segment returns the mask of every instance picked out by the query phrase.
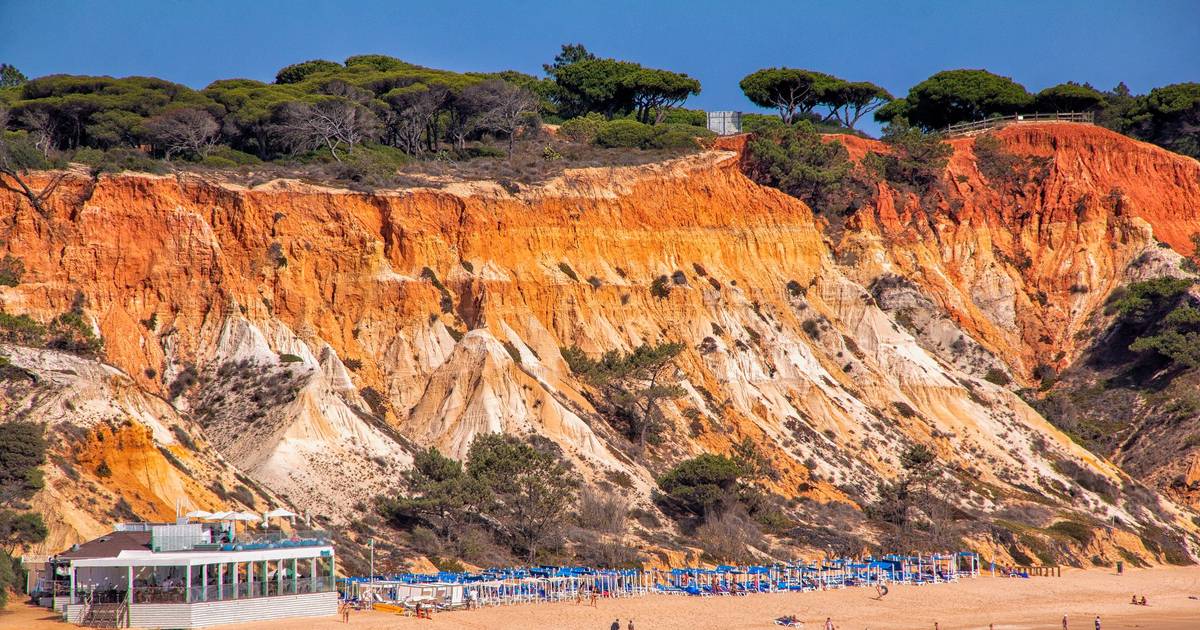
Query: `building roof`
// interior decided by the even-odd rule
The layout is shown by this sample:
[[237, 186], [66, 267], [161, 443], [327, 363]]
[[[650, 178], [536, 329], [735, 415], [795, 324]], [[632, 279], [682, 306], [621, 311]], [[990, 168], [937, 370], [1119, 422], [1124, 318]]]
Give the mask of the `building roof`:
[[111, 556], [71, 560], [72, 567], [173, 566], [195, 566], [233, 562], [256, 562], [266, 560], [306, 559], [319, 557], [332, 558], [335, 552], [331, 545], [323, 545], [224, 551], [185, 551], [153, 552], [149, 549], [123, 550]]
[[123, 551], [150, 551], [151, 531], [115, 531], [98, 538], [81, 544], [74, 548], [58, 554], [57, 558], [63, 560], [75, 560], [116, 557]]

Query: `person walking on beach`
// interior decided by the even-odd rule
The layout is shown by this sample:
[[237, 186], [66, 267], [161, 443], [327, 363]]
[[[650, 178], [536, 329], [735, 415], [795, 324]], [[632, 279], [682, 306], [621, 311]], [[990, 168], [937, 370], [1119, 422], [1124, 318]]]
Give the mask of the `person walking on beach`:
[[1095, 618], [1094, 626], [1095, 630], [1101, 630], [1101, 620], [1099, 615], [1098, 614]]
[[[590, 603], [592, 607], [597, 607], [598, 597], [598, 590], [593, 586], [590, 591]], [[615, 630], [620, 630], [618, 626]]]
[[627, 624], [627, 630], [635, 630], [634, 625], [634, 621], [630, 618]]
[[830, 617], [827, 617], [824, 630], [836, 630], [836, 629]]
[[343, 623], [349, 623], [350, 611], [350, 606], [349, 602], [345, 602], [342, 607], [342, 619]]
[[1064, 614], [1063, 618], [1062, 619], [1062, 626], [1063, 630], [1067, 630], [1068, 628], [1068, 620], [1067, 615]]
[[610, 627], [610, 630], [621, 630], [619, 620], [619, 618], [616, 618]]

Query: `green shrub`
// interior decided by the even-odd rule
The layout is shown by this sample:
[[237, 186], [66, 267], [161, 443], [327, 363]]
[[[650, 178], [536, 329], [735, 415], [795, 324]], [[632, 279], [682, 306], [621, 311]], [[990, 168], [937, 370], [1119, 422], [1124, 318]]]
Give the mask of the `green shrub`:
[[593, 143], [606, 121], [603, 116], [595, 112], [590, 112], [585, 116], [569, 119], [561, 125], [558, 134], [572, 141], [583, 143]]
[[671, 291], [671, 283], [667, 276], [661, 275], [655, 279], [650, 286], [650, 294], [659, 299], [664, 299], [668, 297]]
[[254, 165], [262, 163], [259, 158], [251, 154], [241, 151], [235, 149], [226, 145], [218, 145], [209, 152], [208, 158], [220, 158], [228, 161], [238, 166], [249, 165]]
[[940, 134], [926, 134], [919, 129], [897, 121], [888, 126], [880, 139], [893, 150], [889, 154], [869, 153], [864, 163], [872, 170], [889, 182], [905, 188], [913, 188], [919, 191], [928, 191], [938, 183], [953, 151], [950, 145], [942, 141]]
[[703, 110], [695, 110], [683, 108], [672, 108], [665, 113], [661, 124], [682, 125], [701, 128], [707, 131], [707, 113]]
[[336, 179], [355, 183], [368, 187], [386, 187], [394, 184], [398, 168], [407, 163], [408, 157], [398, 149], [382, 145], [363, 145], [355, 149], [353, 154], [347, 155], [342, 162], [330, 164], [326, 168], [329, 175]]
[[45, 327], [26, 314], [12, 315], [0, 309], [0, 339], [9, 342], [27, 344], [39, 344], [45, 334]]
[[678, 464], [658, 480], [658, 486], [675, 509], [698, 516], [702, 516], [718, 511], [736, 501], [739, 482], [744, 470], [735, 460], [721, 455], [703, 454]]
[[746, 148], [747, 173], [757, 183], [773, 187], [802, 200], [818, 212], [835, 215], [848, 206], [851, 195], [854, 191], [853, 163], [845, 146], [840, 142], [826, 142], [812, 124], [806, 121], [788, 127], [776, 121], [776, 125], [767, 125], [748, 142]]
[[6, 254], [0, 261], [0, 286], [6, 286], [15, 287], [20, 283], [25, 271], [23, 260], [10, 254]]
[[557, 267], [567, 276], [573, 281], [578, 282], [579, 278], [577, 274], [569, 264], [565, 262], [560, 262]]
[[101, 149], [89, 147], [85, 147], [77, 150], [69, 161], [84, 164], [95, 167], [99, 166], [104, 160], [105, 156], [105, 152]]
[[1052, 532], [1058, 533], [1066, 536], [1076, 541], [1082, 546], [1086, 546], [1091, 542], [1093, 535], [1091, 528], [1084, 524], [1074, 521], [1064, 520], [1056, 522], [1047, 529]]
[[697, 138], [701, 136], [708, 137], [714, 136], [713, 132], [688, 125], [664, 123], [653, 127], [653, 136], [648, 142], [647, 147], [665, 149], [694, 148], [698, 146]]
[[613, 120], [603, 124], [596, 135], [595, 142], [601, 146], [612, 148], [641, 148], [648, 144], [655, 135], [652, 127], [632, 120]]
[[489, 158], [502, 158], [507, 157], [507, 153], [503, 149], [487, 145], [478, 145], [480, 146], [469, 147], [464, 151], [459, 153], [462, 159]]
[[223, 157], [210, 155], [202, 159], [200, 163], [204, 166], [215, 168], [220, 168], [224, 169], [229, 168], [233, 168], [237, 166], [237, 164], [231, 160]]
[[1189, 279], [1164, 276], [1131, 284], [1123, 292], [1114, 291], [1110, 298], [1110, 302], [1117, 312], [1124, 316], [1143, 317], [1158, 301], [1173, 299], [1191, 287], [1194, 281]]
[[168, 168], [165, 162], [148, 156], [137, 150], [125, 148], [113, 148], [104, 152], [103, 156], [98, 163], [93, 165], [96, 173], [117, 173], [125, 171], [161, 174], [168, 172]]
[[984, 376], [984, 380], [1002, 387], [1009, 385], [1011, 381], [1010, 377], [1002, 370], [995, 368], [990, 368]]
[[293, 354], [285, 353], [280, 353], [279, 358], [280, 362], [284, 364], [294, 363], [298, 363], [303, 362], [303, 358], [297, 355]]

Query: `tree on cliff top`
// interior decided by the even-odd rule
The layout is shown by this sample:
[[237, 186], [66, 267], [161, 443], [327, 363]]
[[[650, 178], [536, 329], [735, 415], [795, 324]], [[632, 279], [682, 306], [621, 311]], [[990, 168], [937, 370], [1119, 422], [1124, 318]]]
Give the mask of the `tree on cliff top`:
[[0, 88], [18, 87], [27, 81], [27, 77], [17, 68], [9, 64], [0, 64]]
[[892, 101], [893, 97], [887, 90], [873, 83], [867, 82], [858, 82], [838, 81], [821, 90], [820, 98], [821, 103], [829, 107], [831, 116], [849, 129], [854, 129], [861, 118]]
[[356, 146], [373, 138], [378, 132], [378, 119], [365, 107], [349, 99], [336, 97], [321, 100], [314, 103], [294, 102], [285, 104], [279, 114], [280, 121], [275, 127], [277, 135], [294, 151], [327, 150], [336, 161], [342, 162], [341, 150], [351, 155]]
[[64, 172], [53, 175], [41, 190], [35, 190], [27, 179], [29, 171], [48, 169], [54, 165], [30, 138], [28, 133], [23, 131], [11, 132], [4, 130], [9, 115], [7, 110], [0, 108], [0, 189], [16, 193], [25, 197], [37, 212], [44, 217], [49, 215], [42, 204], [57, 187], [64, 177]]
[[162, 150], [168, 161], [173, 155], [191, 154], [202, 158], [206, 157], [215, 144], [219, 136], [220, 126], [214, 117], [205, 110], [197, 108], [183, 108], [168, 111], [157, 115], [149, 119], [144, 126], [147, 137]]
[[797, 115], [809, 112], [821, 101], [822, 90], [835, 84], [840, 80], [827, 74], [809, 70], [789, 68], [769, 68], [759, 70], [744, 77], [739, 84], [747, 98], [756, 105], [776, 109], [784, 123], [790, 124], [796, 119]]
[[701, 93], [701, 86], [699, 81], [685, 74], [659, 69], [638, 67], [627, 75], [624, 80], [631, 93], [637, 120], [649, 124], [653, 113], [653, 124], [661, 123], [669, 110], [680, 105], [690, 96]]
[[298, 83], [319, 72], [330, 72], [340, 70], [343, 66], [335, 62], [321, 59], [315, 59], [287, 66], [278, 71], [275, 81], [276, 84], [289, 84]]
[[558, 105], [558, 113], [566, 117], [583, 116], [590, 112], [597, 112], [608, 118], [634, 113], [639, 122], [656, 124], [663, 121], [668, 111], [680, 105], [690, 96], [701, 92], [700, 82], [686, 74], [662, 69], [648, 68], [633, 62], [597, 57], [578, 44], [563, 46], [553, 63], [542, 66], [555, 85], [551, 95]]
[[1068, 82], [1043, 89], [1034, 98], [1034, 109], [1039, 112], [1082, 112], [1091, 111], [1105, 104], [1105, 96], [1089, 85]]
[[959, 122], [979, 120], [994, 116], [1013, 114], [1031, 106], [1033, 99], [1024, 87], [1007, 77], [1000, 76], [984, 70], [960, 69], [939, 72], [911, 88], [907, 96], [878, 110], [874, 118], [881, 122], [890, 122], [902, 117], [912, 124], [927, 130], [937, 130]]

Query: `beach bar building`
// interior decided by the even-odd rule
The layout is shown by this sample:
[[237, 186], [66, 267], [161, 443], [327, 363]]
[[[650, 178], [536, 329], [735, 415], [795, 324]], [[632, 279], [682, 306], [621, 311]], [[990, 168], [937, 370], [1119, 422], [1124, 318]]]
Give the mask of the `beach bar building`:
[[338, 603], [334, 550], [327, 533], [306, 531], [252, 533], [234, 536], [232, 524], [189, 523], [185, 518], [174, 524], [137, 523], [120, 525], [113, 532], [54, 556], [48, 561], [51, 578], [46, 602], [73, 624], [93, 627], [198, 628], [222, 624], [297, 617], [336, 615]]

